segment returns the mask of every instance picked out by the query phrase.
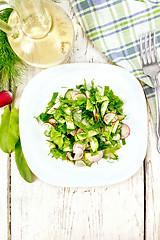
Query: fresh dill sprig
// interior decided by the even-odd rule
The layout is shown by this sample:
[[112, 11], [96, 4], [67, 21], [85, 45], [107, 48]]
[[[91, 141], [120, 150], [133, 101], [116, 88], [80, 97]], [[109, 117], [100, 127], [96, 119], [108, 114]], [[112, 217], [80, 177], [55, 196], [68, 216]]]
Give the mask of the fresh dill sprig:
[[[8, 89], [14, 91], [14, 90], [20, 82], [20, 79], [21, 75], [25, 69], [25, 65], [22, 60], [18, 57], [12, 49], [8, 41], [7, 34], [1, 30], [0, 31], [0, 91], [6, 89]], [[6, 22], [8, 22], [8, 19], [13, 9], [9, 8], [7, 8], [0, 11], [0, 19]]]

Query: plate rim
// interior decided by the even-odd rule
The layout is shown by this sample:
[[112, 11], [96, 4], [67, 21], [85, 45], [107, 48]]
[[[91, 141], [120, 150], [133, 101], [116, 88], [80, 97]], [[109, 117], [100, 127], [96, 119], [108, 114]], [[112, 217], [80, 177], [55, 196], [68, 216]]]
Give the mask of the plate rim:
[[[148, 132], [147, 125], [147, 108], [145, 95], [141, 85], [137, 78], [128, 71], [126, 69], [122, 68], [121, 67], [106, 63], [70, 63], [68, 64], [64, 64], [49, 68], [42, 71], [37, 74], [31, 78], [24, 89], [21, 98], [19, 112], [20, 131], [20, 135], [21, 135], [22, 129], [22, 125], [21, 118], [23, 111], [22, 112], [23, 107], [22, 107], [24, 99], [24, 97], [29, 87], [36, 81], [40, 74], [42, 76], [53, 71], [54, 75], [57, 71], [58, 73], [65, 68], [65, 72], [69, 66], [69, 68], [71, 68], [77, 66], [82, 68], [84, 65], [86, 68], [87, 64], [90, 68], [91, 65], [93, 67], [98, 66], [106, 67], [106, 65], [111, 67], [121, 69], [121, 71], [127, 72], [131, 76], [136, 80], [135, 82], [140, 89], [141, 87], [141, 92], [143, 96], [145, 105], [145, 115], [146, 113], [145, 128], [146, 137], [145, 146], [143, 152], [143, 160], [144, 160], [146, 154], [147, 146], [147, 136]], [[46, 180], [45, 178], [41, 177], [38, 176], [38, 178], [45, 182], [56, 186], [69, 187], [89, 187], [109, 185], [119, 183], [124, 181], [128, 179], [134, 175], [138, 170], [140, 168], [140, 164], [137, 164], [137, 167], [129, 174], [128, 175], [130, 176], [126, 176], [118, 181], [117, 180], [105, 183], [97, 184], [92, 185], [92, 184], [68, 184], [54, 183]], [[23, 139], [22, 141], [22, 150], [23, 148]], [[27, 164], [28, 162], [26, 158]], [[141, 161], [141, 165], [142, 163], [143, 161]], [[28, 164], [29, 166], [30, 168], [30, 164]]]

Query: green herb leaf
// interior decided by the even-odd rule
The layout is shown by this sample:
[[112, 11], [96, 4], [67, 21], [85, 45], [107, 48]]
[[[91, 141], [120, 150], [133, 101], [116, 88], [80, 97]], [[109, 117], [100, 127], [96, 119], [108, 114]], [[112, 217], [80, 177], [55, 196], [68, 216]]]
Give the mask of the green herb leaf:
[[[25, 70], [25, 65], [22, 60], [18, 57], [12, 49], [8, 41], [8, 39], [6, 33], [1, 30], [0, 31], [0, 91], [5, 89], [9, 89], [11, 85], [13, 91], [16, 87], [22, 72]], [[5, 8], [7, 9], [0, 10], [0, 19], [6, 22], [8, 22], [8, 19], [13, 9], [9, 8]]]
[[11, 153], [14, 149], [15, 145], [17, 142], [19, 138], [19, 114], [17, 109], [12, 107], [11, 112], [8, 107], [6, 107], [4, 108], [4, 112], [1, 116], [0, 134], [0, 148], [6, 153]]
[[28, 166], [25, 158], [22, 151], [20, 139], [19, 140], [16, 144], [15, 147], [15, 159], [17, 166], [18, 169], [20, 174], [24, 180], [30, 183], [32, 183], [33, 182], [35, 177], [31, 170], [30, 170]]

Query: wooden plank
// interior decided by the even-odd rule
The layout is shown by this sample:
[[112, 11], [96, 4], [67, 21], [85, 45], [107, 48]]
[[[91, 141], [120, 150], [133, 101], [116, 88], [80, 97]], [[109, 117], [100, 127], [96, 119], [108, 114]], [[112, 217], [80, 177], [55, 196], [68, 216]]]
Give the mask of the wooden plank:
[[[16, 167], [13, 154], [12, 159], [12, 240], [47, 240], [51, 239], [60, 240], [78, 240], [82, 239], [87, 240], [113, 240], [117, 239], [130, 240], [139, 240], [143, 239], [143, 235], [144, 223], [143, 219], [144, 213], [144, 199], [143, 168], [140, 169], [135, 176], [122, 183], [106, 187], [80, 188], [65, 188], [52, 186], [44, 183], [37, 179], [34, 183], [30, 184], [26, 183], [20, 176]], [[67, 63], [76, 62], [96, 62], [107, 63], [106, 57], [99, 53], [87, 39], [71, 10], [68, 1], [64, 0], [62, 5], [71, 17], [75, 27], [75, 42]], [[36, 74], [35, 68], [30, 68], [25, 79], [29, 79]], [[25, 84], [18, 90], [16, 106], [18, 107], [21, 93]]]
[[146, 170], [146, 240], [155, 240], [155, 239], [159, 240], [160, 238], [160, 186], [160, 154], [157, 150], [157, 142], [156, 131], [156, 127], [151, 117], [149, 117], [148, 138], [148, 149], [146, 157], [146, 162], [145, 166]]
[[[0, 239], [7, 240], [8, 232], [8, 225], [7, 206], [7, 168], [8, 158], [8, 154], [4, 153], [0, 148]], [[3, 109], [1, 107], [0, 111], [0, 115], [3, 113]], [[1, 119], [0, 121], [1, 123]]]

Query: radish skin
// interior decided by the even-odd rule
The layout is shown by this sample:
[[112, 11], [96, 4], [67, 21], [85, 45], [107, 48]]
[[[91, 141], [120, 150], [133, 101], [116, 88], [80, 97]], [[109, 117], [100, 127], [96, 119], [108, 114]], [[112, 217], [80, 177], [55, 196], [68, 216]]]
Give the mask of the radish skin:
[[12, 102], [13, 98], [13, 96], [11, 92], [9, 91], [4, 91], [6, 90], [0, 92], [0, 107], [5, 107], [3, 106], [7, 105]]
[[77, 98], [85, 98], [83, 99], [88, 98], [82, 93], [78, 93], [74, 95], [73, 100], [77, 100]]
[[89, 157], [87, 160], [93, 163], [93, 162], [97, 162], [102, 159], [103, 155], [103, 151], [99, 151], [99, 153], [97, 155]]
[[130, 129], [128, 125], [124, 123], [122, 124], [121, 133], [121, 139], [126, 139], [130, 134]]

